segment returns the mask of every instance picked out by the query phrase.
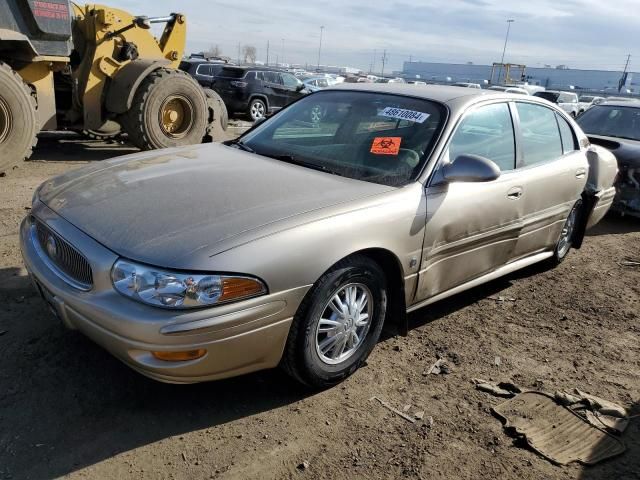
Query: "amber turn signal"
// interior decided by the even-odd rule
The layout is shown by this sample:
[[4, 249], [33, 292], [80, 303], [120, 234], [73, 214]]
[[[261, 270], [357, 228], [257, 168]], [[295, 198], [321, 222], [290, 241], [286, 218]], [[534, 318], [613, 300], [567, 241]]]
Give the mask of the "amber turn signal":
[[255, 296], [264, 293], [265, 289], [263, 284], [256, 280], [250, 278], [236, 277], [224, 277], [222, 280], [222, 294], [217, 301], [222, 302]]
[[196, 349], [198, 350], [182, 351], [157, 351], [151, 352], [154, 358], [164, 361], [173, 362], [178, 362], [194, 360], [203, 357], [206, 353], [206, 349]]

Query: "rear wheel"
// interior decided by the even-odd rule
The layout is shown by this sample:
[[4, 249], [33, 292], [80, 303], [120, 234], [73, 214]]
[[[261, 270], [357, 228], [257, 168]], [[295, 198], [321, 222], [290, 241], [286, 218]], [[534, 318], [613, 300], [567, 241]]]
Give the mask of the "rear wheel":
[[121, 126], [117, 123], [113, 121], [108, 121], [99, 129], [95, 129], [82, 130], [82, 135], [89, 139], [96, 140], [109, 140], [117, 138], [122, 132]]
[[578, 201], [572, 209], [564, 224], [559, 238], [555, 248], [552, 260], [555, 265], [560, 264], [567, 256], [571, 249], [577, 229], [581, 209], [582, 205], [582, 201]]
[[288, 373], [303, 384], [317, 388], [327, 387], [340, 382], [357, 370], [364, 362], [378, 341], [385, 317], [387, 301], [385, 275], [377, 264], [362, 256], [352, 256], [338, 263], [317, 282], [305, 298], [294, 318], [283, 357], [282, 365]]
[[226, 132], [228, 125], [228, 112], [224, 102], [217, 92], [211, 89], [204, 89], [204, 92], [207, 99], [208, 115], [208, 121], [206, 129], [206, 133], [202, 142], [207, 143], [221, 141], [227, 138]]
[[131, 109], [121, 117], [120, 121], [131, 142], [140, 149], [147, 150], [180, 146], [201, 143], [206, 131], [207, 121], [209, 116], [206, 97], [200, 85], [187, 74], [179, 70], [161, 68], [149, 74], [139, 87], [134, 97]]
[[267, 115], [267, 105], [262, 99], [256, 98], [251, 101], [249, 107], [249, 113], [248, 111], [250, 117], [254, 122], [263, 118]]
[[36, 135], [38, 131], [36, 108], [36, 103], [29, 88], [18, 74], [7, 65], [0, 62], [0, 173], [4, 172], [13, 166], [17, 165], [25, 159], [29, 158], [37, 141]]

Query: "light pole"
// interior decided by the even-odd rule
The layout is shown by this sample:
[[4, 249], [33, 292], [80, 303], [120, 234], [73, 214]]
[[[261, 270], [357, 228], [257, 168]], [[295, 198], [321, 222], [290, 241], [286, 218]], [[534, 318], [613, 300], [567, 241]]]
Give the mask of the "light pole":
[[284, 46], [285, 40], [286, 39], [282, 38], [282, 51], [281, 58], [282, 58], [281, 62], [284, 66]]
[[317, 71], [320, 71], [321, 51], [322, 45], [323, 31], [325, 27], [321, 25], [320, 30], [320, 34], [319, 47], [318, 54]]
[[504, 60], [506, 52], [507, 45], [509, 37], [510, 30], [511, 24], [516, 21], [513, 19], [508, 19], [507, 21], [508, 25], [502, 56], [500, 70], [498, 78], [498, 85], [500, 82], [500, 78], [502, 74], [502, 71], [504, 67]]

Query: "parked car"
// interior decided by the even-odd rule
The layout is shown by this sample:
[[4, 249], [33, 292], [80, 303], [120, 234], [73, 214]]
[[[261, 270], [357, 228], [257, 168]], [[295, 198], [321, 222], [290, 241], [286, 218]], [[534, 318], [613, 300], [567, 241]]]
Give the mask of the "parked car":
[[268, 68], [231, 66], [224, 67], [218, 75], [213, 79], [212, 87], [222, 98], [230, 114], [246, 114], [254, 121], [261, 119], [271, 113], [279, 110], [309, 92], [305, 89], [305, 85], [296, 77], [290, 73]]
[[211, 61], [204, 59], [188, 59], [180, 62], [179, 69], [189, 73], [193, 78], [197, 80], [200, 85], [206, 88], [211, 88], [214, 77], [220, 73], [225, 66], [229, 66], [229, 63], [222, 61]]
[[481, 85], [477, 83], [459, 82], [455, 83], [454, 82], [453, 86], [462, 87], [468, 88], [481, 89]]
[[626, 99], [622, 101], [608, 101], [592, 106], [576, 120], [588, 136], [591, 143], [599, 145], [610, 150], [617, 158], [620, 174], [616, 183], [617, 194], [612, 208], [620, 213], [640, 217], [640, 101]]
[[574, 118], [579, 114], [580, 109], [578, 101], [578, 97], [576, 93], [550, 90], [539, 92], [537, 92], [533, 95], [546, 100], [557, 105]]
[[517, 87], [501, 86], [494, 85], [494, 86], [489, 87], [488, 90], [514, 94], [529, 96], [529, 92], [526, 90], [522, 88]]
[[588, 95], [581, 95], [578, 99], [578, 115], [583, 113], [592, 106], [603, 102], [606, 99], [603, 97]]
[[325, 77], [313, 77], [309, 78], [302, 80], [302, 81], [308, 91], [311, 92], [317, 91], [330, 86], [330, 81], [332, 80]]
[[[347, 84], [308, 95], [261, 123], [235, 141], [136, 154], [100, 162], [46, 181], [34, 194], [32, 209], [19, 228], [24, 263], [43, 298], [65, 325], [80, 330], [137, 371], [161, 381], [187, 383], [217, 379], [281, 365], [296, 379], [315, 388], [332, 385], [352, 374], [363, 363], [376, 344], [385, 321], [406, 332], [406, 313], [540, 261], [559, 263], [582, 242], [585, 227], [603, 218], [614, 196], [615, 159], [606, 149], [589, 148], [585, 134], [561, 109], [537, 98], [472, 90], [466, 95], [454, 87], [385, 84]], [[309, 111], [320, 104], [327, 112], [317, 124], [309, 123]]]

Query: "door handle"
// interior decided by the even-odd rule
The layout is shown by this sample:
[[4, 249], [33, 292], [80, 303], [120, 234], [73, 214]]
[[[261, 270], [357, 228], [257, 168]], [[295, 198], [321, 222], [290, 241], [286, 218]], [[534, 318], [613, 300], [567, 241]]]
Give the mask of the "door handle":
[[581, 168], [577, 170], [576, 169], [575, 176], [577, 179], [581, 179], [585, 177], [587, 172], [586, 173], [586, 169], [582, 168]]
[[511, 200], [516, 200], [522, 197], [523, 193], [523, 189], [520, 187], [514, 187], [507, 192], [507, 197]]

